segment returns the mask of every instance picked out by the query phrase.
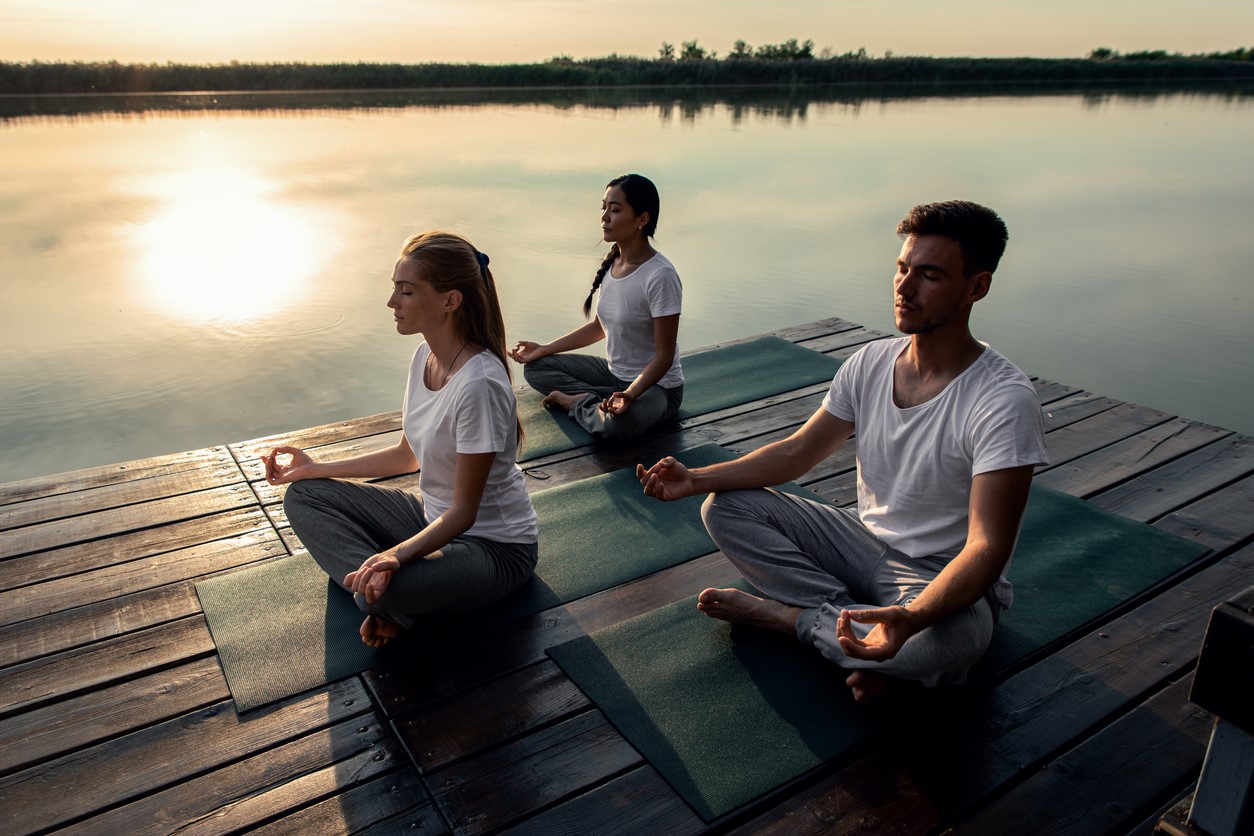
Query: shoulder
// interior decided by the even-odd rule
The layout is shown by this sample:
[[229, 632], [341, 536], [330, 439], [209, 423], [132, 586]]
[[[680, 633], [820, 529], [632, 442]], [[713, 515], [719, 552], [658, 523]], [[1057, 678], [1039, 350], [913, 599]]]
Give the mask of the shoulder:
[[641, 268], [646, 280], [679, 283], [678, 274], [674, 266], [667, 257], [660, 252], [656, 252]]
[[507, 372], [498, 359], [489, 350], [483, 350], [472, 357], [454, 378], [459, 390], [459, 395], [472, 398], [495, 398], [503, 395], [513, 400], [513, 389]]
[[1030, 403], [1034, 408], [1040, 405], [1031, 379], [1008, 359], [990, 347], [987, 347], [973, 368], [972, 382], [981, 400], [992, 401]]
[[877, 340], [864, 346], [853, 354], [841, 367], [839, 372], [844, 372], [848, 375], [874, 371], [891, 364], [909, 342], [910, 337], [898, 337]]

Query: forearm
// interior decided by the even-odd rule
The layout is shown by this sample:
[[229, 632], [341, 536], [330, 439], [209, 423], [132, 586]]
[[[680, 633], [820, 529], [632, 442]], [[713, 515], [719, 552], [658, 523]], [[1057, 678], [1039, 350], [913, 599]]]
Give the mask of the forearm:
[[626, 393], [633, 398], [639, 398], [651, 387], [658, 383], [670, 369], [674, 359], [674, 350], [667, 353], [655, 353], [650, 361], [641, 372], [626, 389]]
[[401, 565], [423, 558], [442, 548], [467, 531], [473, 526], [477, 516], [474, 510], [455, 505], [414, 535], [396, 546], [394, 552]]
[[583, 348], [604, 339], [605, 333], [598, 319], [593, 320], [553, 341], [543, 345], [542, 349], [546, 355], [559, 354]]
[[406, 473], [411, 473], [418, 469], [418, 463], [407, 445], [399, 445], [341, 460], [326, 462], [317, 462], [310, 467], [310, 474], [305, 478], [381, 478]]
[[985, 544], [969, 543], [906, 608], [911, 614], [913, 632], [918, 632], [974, 604], [990, 590], [997, 580], [1009, 556]]
[[692, 469], [691, 474], [695, 493], [699, 494], [779, 485], [800, 478], [815, 464], [795, 445], [790, 443], [791, 439], [784, 439], [753, 451], [735, 460]]

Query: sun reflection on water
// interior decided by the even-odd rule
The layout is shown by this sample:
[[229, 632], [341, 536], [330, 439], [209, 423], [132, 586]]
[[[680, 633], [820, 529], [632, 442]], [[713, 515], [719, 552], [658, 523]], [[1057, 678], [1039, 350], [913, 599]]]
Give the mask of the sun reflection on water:
[[175, 319], [197, 322], [243, 322], [272, 315], [295, 303], [302, 284], [310, 279], [329, 248], [309, 218], [297, 208], [279, 201], [274, 184], [241, 170], [205, 169], [175, 174], [163, 180], [156, 190], [163, 207], [137, 232], [144, 303]]

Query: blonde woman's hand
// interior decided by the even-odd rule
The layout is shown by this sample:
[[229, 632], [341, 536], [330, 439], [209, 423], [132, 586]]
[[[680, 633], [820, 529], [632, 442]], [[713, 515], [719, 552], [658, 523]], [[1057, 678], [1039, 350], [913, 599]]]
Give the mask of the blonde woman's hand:
[[373, 604], [384, 594], [394, 572], [400, 568], [401, 564], [393, 550], [370, 556], [359, 569], [345, 576], [344, 585], [353, 592], [363, 594], [369, 604]]
[[[314, 477], [312, 471], [316, 464], [315, 460], [301, 449], [293, 446], [278, 446], [273, 449], [269, 456], [262, 454], [261, 459], [265, 468], [265, 476], [268, 483], [275, 486]], [[280, 456], [288, 457], [286, 461], [281, 461]]]

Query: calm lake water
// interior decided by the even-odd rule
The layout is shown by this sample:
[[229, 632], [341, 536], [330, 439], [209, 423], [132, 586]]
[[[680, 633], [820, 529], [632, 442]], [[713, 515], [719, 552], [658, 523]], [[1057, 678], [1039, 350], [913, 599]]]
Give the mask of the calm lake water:
[[1032, 374], [1254, 434], [1254, 301], [1249, 274], [1254, 261], [1254, 91], [861, 98], [847, 93], [736, 91], [621, 93], [307, 96], [0, 101], [0, 254], [4, 268], [0, 326], [0, 482], [223, 443], [398, 408], [413, 339], [396, 336], [386, 302], [395, 254], [406, 235], [429, 227], [461, 231], [492, 256], [512, 339], [550, 339], [581, 323], [580, 302], [603, 253], [597, 216], [604, 183], [619, 172], [638, 171], [654, 178], [663, 196], [657, 245], [676, 265], [686, 288], [680, 347], [693, 347], [831, 316], [892, 331], [890, 282], [899, 245], [894, 224], [914, 202], [960, 197], [989, 204], [1005, 218], [1012, 238], [989, 297], [975, 307], [974, 332]]

